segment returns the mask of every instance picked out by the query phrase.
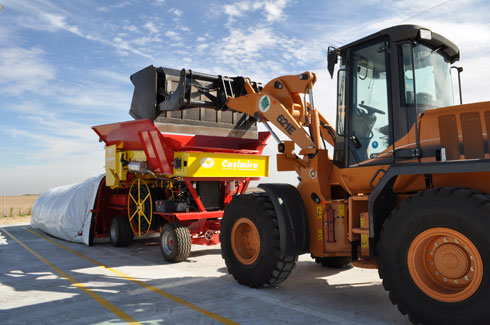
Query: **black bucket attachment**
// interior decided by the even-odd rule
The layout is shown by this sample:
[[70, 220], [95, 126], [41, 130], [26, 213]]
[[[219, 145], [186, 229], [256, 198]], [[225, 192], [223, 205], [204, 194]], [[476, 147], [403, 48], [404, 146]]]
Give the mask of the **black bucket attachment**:
[[[184, 69], [178, 70], [160, 67], [148, 66], [148, 67], [132, 75], [131, 80], [135, 88], [131, 105], [130, 114], [134, 119], [151, 119], [161, 131], [171, 132], [253, 138], [257, 138], [257, 126], [253, 118], [245, 114], [228, 110], [226, 103], [228, 96], [238, 97], [246, 94], [243, 77], [231, 77], [211, 75]], [[262, 90], [262, 85], [252, 81], [252, 85], [256, 91]]]

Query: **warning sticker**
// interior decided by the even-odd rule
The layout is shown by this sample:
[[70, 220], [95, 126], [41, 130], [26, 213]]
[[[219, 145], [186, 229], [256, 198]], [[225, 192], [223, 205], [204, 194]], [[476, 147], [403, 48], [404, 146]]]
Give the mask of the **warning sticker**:
[[323, 240], [323, 231], [322, 229], [318, 229], [318, 240]]
[[368, 235], [366, 234], [361, 234], [361, 247], [363, 248], [367, 248], [368, 246]]
[[339, 204], [338, 209], [338, 214], [340, 217], [344, 217], [345, 215], [345, 205], [343, 204]]
[[321, 219], [323, 215], [322, 211], [322, 207], [321, 206], [317, 206], [317, 218], [320, 219]]

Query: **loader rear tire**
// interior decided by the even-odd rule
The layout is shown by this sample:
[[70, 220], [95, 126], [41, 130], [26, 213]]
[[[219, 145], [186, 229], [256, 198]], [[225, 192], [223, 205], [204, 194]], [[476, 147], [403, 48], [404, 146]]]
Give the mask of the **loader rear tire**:
[[274, 286], [285, 280], [295, 267], [297, 256], [286, 256], [281, 254], [278, 221], [272, 202], [266, 193], [254, 193], [241, 195], [233, 199], [225, 210], [221, 225], [220, 237], [222, 254], [229, 272], [241, 284], [256, 288]]
[[351, 266], [352, 258], [347, 256], [336, 256], [332, 257], [316, 257], [314, 261], [318, 264], [320, 264], [325, 267], [336, 268], [346, 268], [350, 266]]
[[167, 261], [172, 262], [180, 262], [185, 260], [190, 255], [192, 242], [190, 233], [187, 227], [181, 223], [175, 222], [164, 224], [164, 226], [160, 234], [160, 249], [163, 256]]
[[431, 189], [417, 194], [401, 203], [384, 223], [380, 236], [379, 251], [379, 274], [391, 300], [403, 314], [408, 314], [412, 323], [433, 324], [485, 324], [490, 318], [490, 309], [487, 304], [490, 299], [490, 237], [488, 233], [490, 226], [490, 196], [469, 189], [452, 187]]
[[133, 239], [133, 232], [130, 225], [127, 216], [118, 216], [113, 218], [110, 224], [109, 231], [110, 236], [111, 244], [116, 247], [122, 247], [129, 246]]

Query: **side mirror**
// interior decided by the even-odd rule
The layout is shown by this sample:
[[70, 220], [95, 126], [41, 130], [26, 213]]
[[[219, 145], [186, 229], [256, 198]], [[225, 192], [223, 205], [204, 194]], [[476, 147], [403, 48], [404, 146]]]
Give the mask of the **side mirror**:
[[335, 67], [338, 61], [338, 49], [330, 46], [328, 47], [327, 62], [327, 68], [329, 72], [332, 79], [333, 79], [333, 75]]

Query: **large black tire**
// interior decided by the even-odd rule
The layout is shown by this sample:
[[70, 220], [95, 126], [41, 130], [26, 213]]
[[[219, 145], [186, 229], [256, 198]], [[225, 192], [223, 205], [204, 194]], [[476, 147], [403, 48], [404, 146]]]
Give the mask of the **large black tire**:
[[174, 262], [180, 262], [185, 260], [190, 255], [192, 242], [190, 233], [186, 226], [180, 223], [176, 222], [172, 222], [164, 225], [160, 234], [160, 249], [163, 256], [167, 261]]
[[332, 257], [316, 257], [314, 261], [318, 264], [320, 264], [325, 267], [336, 268], [346, 268], [351, 266], [352, 259], [351, 257], [343, 256], [336, 256]]
[[111, 244], [116, 247], [122, 247], [130, 245], [133, 239], [133, 232], [130, 226], [128, 218], [125, 216], [118, 216], [113, 218], [110, 224], [109, 231], [110, 236]]
[[412, 323], [433, 324], [487, 324], [490, 320], [490, 197], [485, 194], [468, 189], [458, 188], [436, 188], [419, 193], [401, 203], [384, 223], [380, 236], [379, 251], [379, 274], [391, 300], [403, 314], [408, 314]]
[[[285, 280], [295, 267], [297, 256], [285, 256], [281, 254], [279, 233], [277, 217], [269, 196], [265, 193], [253, 193], [238, 196], [232, 200], [225, 210], [221, 225], [220, 237], [222, 254], [229, 272], [241, 284], [256, 288], [274, 286]], [[258, 249], [247, 256], [247, 252], [240, 252], [239, 242], [232, 243], [234, 239], [232, 233], [235, 225], [235, 233], [239, 233], [238, 227], [243, 226], [244, 229], [252, 229], [255, 235]]]
[[94, 242], [95, 232], [95, 213], [92, 213], [92, 215], [89, 233], [89, 246], [93, 246]]

